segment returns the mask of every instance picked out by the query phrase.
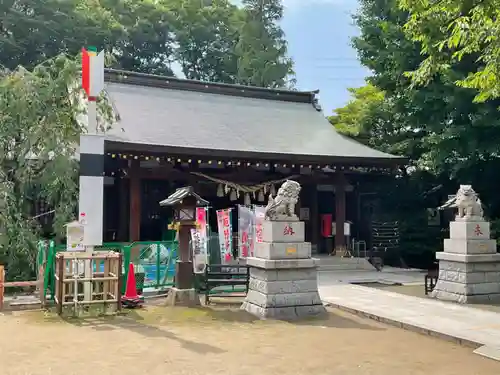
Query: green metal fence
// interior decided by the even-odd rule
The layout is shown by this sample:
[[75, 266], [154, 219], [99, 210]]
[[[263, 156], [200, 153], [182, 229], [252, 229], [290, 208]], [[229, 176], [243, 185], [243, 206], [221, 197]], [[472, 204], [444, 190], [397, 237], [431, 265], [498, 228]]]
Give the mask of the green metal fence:
[[[126, 282], [129, 271], [129, 263], [134, 264], [134, 271], [136, 278], [137, 287], [140, 291], [146, 288], [163, 289], [174, 285], [175, 262], [177, 258], [177, 250], [178, 246], [175, 241], [161, 241], [157, 242], [112, 243], [105, 243], [95, 249], [98, 251], [114, 251], [122, 253], [124, 258], [123, 265], [123, 275], [122, 292], [125, 292]], [[44, 298], [50, 300], [54, 300], [55, 285], [55, 257], [58, 252], [66, 251], [66, 245], [55, 245], [53, 240], [39, 241], [37, 262], [39, 268], [43, 263], [44, 267], [44, 286], [43, 290]], [[93, 267], [97, 267], [94, 263]]]
[[136, 276], [136, 281], [138, 285], [138, 289], [151, 288], [159, 290], [174, 286], [175, 263], [176, 263], [178, 252], [178, 243], [175, 241], [152, 241], [150, 242], [134, 242], [123, 247], [124, 260], [125, 270], [124, 268], [125, 280], [128, 278], [129, 267], [129, 263], [134, 264], [134, 272]]
[[[128, 276], [130, 263], [134, 264], [134, 273], [136, 277], [136, 282], [138, 290], [150, 289], [161, 290], [174, 286], [175, 265], [178, 255], [178, 243], [175, 241], [148, 241], [146, 242], [120, 243], [119, 242], [105, 243], [101, 246], [95, 248], [98, 251], [115, 251], [123, 254], [123, 287], [122, 292], [125, 292], [126, 282]], [[66, 251], [66, 245], [55, 245], [53, 240], [41, 240], [38, 245], [38, 266], [44, 264], [44, 297], [48, 300], [54, 300], [55, 284], [55, 271], [54, 267], [56, 254], [61, 251]], [[221, 259], [219, 243], [219, 239], [217, 235], [211, 235], [208, 239], [208, 260], [210, 264], [221, 264]], [[217, 293], [229, 293], [237, 291], [234, 287], [222, 290], [218, 290]]]

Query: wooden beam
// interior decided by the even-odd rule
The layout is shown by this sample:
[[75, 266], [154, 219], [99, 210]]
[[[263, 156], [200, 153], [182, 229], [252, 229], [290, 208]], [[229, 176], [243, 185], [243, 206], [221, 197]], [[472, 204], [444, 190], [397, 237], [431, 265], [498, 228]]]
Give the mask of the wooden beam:
[[129, 242], [140, 241], [141, 210], [141, 187], [140, 166], [138, 160], [131, 160], [131, 166], [129, 170], [130, 186], [130, 194], [129, 199], [130, 203], [129, 220]]

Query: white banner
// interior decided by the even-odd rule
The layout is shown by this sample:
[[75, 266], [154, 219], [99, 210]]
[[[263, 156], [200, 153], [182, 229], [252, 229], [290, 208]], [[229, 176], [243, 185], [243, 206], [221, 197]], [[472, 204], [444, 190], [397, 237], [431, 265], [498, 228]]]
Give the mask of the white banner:
[[217, 213], [218, 230], [220, 247], [221, 255], [221, 263], [226, 264], [230, 263], [232, 259], [232, 230], [231, 213], [231, 209], [226, 209], [224, 210], [218, 210]]
[[253, 211], [249, 208], [245, 206], [238, 205], [238, 252], [239, 257], [245, 258], [249, 256], [253, 258], [254, 252], [254, 248], [255, 238], [254, 234], [255, 224], [255, 215]]
[[254, 205], [254, 219], [255, 223], [254, 238], [254, 243], [261, 243], [262, 241], [262, 230], [263, 222], [265, 218], [265, 206]]

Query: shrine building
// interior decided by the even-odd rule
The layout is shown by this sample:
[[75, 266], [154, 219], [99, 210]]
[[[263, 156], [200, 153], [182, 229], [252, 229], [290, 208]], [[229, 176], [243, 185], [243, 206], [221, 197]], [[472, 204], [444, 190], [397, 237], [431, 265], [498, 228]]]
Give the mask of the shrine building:
[[[158, 203], [182, 186], [194, 186], [194, 191], [210, 203], [209, 224], [211, 231], [217, 231], [216, 210], [246, 204], [266, 205], [269, 193], [275, 193], [284, 180], [293, 179], [302, 185], [297, 213], [306, 223], [306, 240], [312, 242], [315, 253], [328, 253], [335, 249], [344, 249], [353, 238], [366, 240], [369, 235], [370, 214], [363, 209], [365, 197], [370, 197], [374, 184], [384, 178], [394, 178], [394, 172], [407, 161], [402, 158], [372, 149], [336, 132], [319, 107], [315, 92], [292, 91], [213, 83], [113, 70], [105, 70], [105, 90], [120, 120], [106, 133], [105, 145], [104, 241], [157, 241], [165, 239], [166, 229], [171, 220], [169, 211]], [[330, 238], [325, 228], [335, 222], [335, 238]], [[237, 232], [237, 222], [234, 217], [233, 229]], [[350, 223], [346, 234], [344, 228], [346, 222]]]

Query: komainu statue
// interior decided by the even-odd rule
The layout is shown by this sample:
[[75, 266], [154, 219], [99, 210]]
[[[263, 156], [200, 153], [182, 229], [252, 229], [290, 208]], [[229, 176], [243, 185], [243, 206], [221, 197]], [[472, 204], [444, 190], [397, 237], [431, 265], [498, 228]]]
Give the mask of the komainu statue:
[[472, 217], [472, 216], [477, 217], [483, 218], [484, 213], [481, 202], [477, 194], [474, 190], [471, 185], [461, 185], [455, 196], [448, 201], [437, 209], [442, 210], [449, 208], [458, 208], [457, 218]]
[[265, 211], [265, 219], [273, 221], [284, 220], [284, 221], [289, 220], [297, 221], [298, 217], [295, 213], [295, 207], [298, 202], [301, 187], [299, 183], [291, 180], [286, 180], [279, 189], [275, 198], [269, 195], [269, 201]]

